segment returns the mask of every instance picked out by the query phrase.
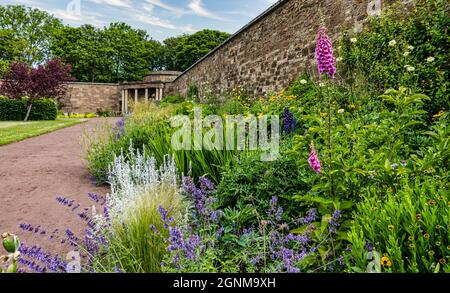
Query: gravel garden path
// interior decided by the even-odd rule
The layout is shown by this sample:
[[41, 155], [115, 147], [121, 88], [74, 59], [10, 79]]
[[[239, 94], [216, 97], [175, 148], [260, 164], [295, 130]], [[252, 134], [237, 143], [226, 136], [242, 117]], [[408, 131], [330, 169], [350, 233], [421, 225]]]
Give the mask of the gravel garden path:
[[[113, 124], [116, 119], [97, 118], [81, 124], [5, 146], [0, 147], [0, 233], [11, 232], [19, 235], [21, 240], [29, 245], [37, 244], [52, 253], [58, 253], [69, 250], [67, 245], [61, 245], [58, 239], [49, 240], [49, 236], [55, 229], [59, 229], [61, 236], [68, 229], [81, 236], [85, 226], [84, 222], [70, 208], [57, 204], [56, 196], [63, 196], [72, 199], [81, 204], [78, 212], [82, 211], [84, 207], [92, 206], [92, 202], [88, 199], [87, 193], [92, 192], [103, 196], [109, 191], [107, 187], [97, 187], [90, 178], [82, 152], [82, 136], [84, 131], [93, 131], [95, 127], [105, 123]], [[46, 235], [27, 233], [18, 228], [19, 223], [26, 223], [34, 226], [41, 225], [39, 230], [46, 229]]]

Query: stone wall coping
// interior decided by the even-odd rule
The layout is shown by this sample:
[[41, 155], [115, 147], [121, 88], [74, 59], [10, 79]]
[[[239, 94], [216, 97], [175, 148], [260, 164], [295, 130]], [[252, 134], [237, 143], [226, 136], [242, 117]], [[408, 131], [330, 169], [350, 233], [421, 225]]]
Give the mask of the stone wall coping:
[[108, 86], [118, 86], [121, 84], [115, 83], [106, 83], [90, 82], [66, 82], [65, 84], [82, 85], [91, 85]]
[[155, 72], [151, 72], [148, 74], [144, 76], [148, 76], [163, 75], [168, 75], [172, 76], [173, 75], [177, 75], [177, 76], [183, 73], [179, 71], [153, 71]]
[[200, 59], [179, 75], [174, 81], [176, 81], [187, 73], [192, 69], [209, 57], [214, 54], [219, 50], [226, 45], [256, 24], [261, 20], [263, 20], [266, 16], [270, 14], [275, 10], [281, 7], [285, 4], [291, 0], [279, 0], [270, 7], [251, 21], [246, 25], [240, 29], [226, 40], [207, 54]]

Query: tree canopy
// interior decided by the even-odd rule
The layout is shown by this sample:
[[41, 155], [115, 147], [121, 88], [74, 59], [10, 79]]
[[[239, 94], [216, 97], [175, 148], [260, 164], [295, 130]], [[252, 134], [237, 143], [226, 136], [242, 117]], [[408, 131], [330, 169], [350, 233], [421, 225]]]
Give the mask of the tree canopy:
[[112, 23], [105, 27], [99, 28], [87, 24], [79, 27], [64, 26], [61, 21], [47, 12], [18, 5], [0, 6], [0, 78], [4, 75], [12, 62], [25, 62], [32, 66], [43, 64], [54, 58], [61, 59], [72, 66], [72, 74], [78, 81], [89, 82], [115, 82], [140, 80], [151, 71], [160, 70], [172, 70], [183, 71], [189, 67], [229, 37], [228, 33], [211, 30], [204, 30], [191, 35], [184, 35], [169, 38], [161, 42], [152, 39], [146, 31], [134, 28], [123, 22]]

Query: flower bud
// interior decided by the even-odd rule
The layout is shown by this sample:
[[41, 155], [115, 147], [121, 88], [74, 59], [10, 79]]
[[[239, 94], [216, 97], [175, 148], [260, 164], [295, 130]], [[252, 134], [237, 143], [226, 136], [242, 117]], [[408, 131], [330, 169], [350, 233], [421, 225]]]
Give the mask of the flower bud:
[[6, 251], [10, 253], [14, 253], [15, 252], [19, 249], [20, 243], [20, 242], [17, 236], [13, 235], [11, 235], [3, 239], [3, 246]]
[[17, 269], [17, 267], [15, 263], [13, 263], [7, 268], [6, 273], [16, 273]]

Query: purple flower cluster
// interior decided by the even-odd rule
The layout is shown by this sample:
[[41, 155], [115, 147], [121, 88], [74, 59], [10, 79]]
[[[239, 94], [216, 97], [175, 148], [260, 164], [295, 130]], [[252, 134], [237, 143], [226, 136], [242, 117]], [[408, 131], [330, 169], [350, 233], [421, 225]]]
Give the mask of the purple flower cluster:
[[293, 115], [293, 113], [288, 109], [290, 108], [286, 107], [284, 113], [284, 132], [287, 134], [296, 132], [295, 131], [297, 122]]
[[116, 122], [115, 127], [113, 127], [113, 131], [115, 134], [115, 139], [118, 140], [122, 137], [124, 136], [125, 132], [125, 120], [122, 118]]
[[[161, 206], [159, 206], [158, 210], [160, 214], [162, 221], [164, 225], [164, 229], [168, 229], [170, 224], [174, 220], [173, 217], [169, 217], [169, 211], [165, 209]], [[156, 230], [156, 227], [155, 228]]]
[[271, 200], [270, 203], [270, 207], [268, 211], [267, 212], [268, 217], [271, 218], [275, 218], [276, 221], [279, 222], [282, 220], [283, 210], [283, 208], [278, 206], [278, 198], [274, 196]]
[[203, 220], [207, 222], [213, 221], [211, 222], [217, 223], [222, 215], [221, 211], [215, 210], [211, 207], [216, 200], [216, 198], [210, 196], [216, 192], [214, 184], [209, 180], [205, 177], [199, 177], [199, 186], [198, 188], [191, 177], [183, 177], [182, 182], [182, 189], [185, 193], [189, 195], [195, 208], [195, 215], [198, 220]]
[[337, 229], [340, 225], [339, 221], [341, 217], [342, 216], [340, 211], [338, 210], [336, 210], [333, 214], [331, 219], [329, 223], [329, 229], [330, 233], [335, 234], [337, 233]]
[[21, 255], [18, 261], [21, 264], [36, 272], [42, 273], [49, 272], [66, 272], [67, 264], [63, 261], [57, 256], [53, 256], [40, 247], [36, 246], [29, 247], [22, 243], [18, 251], [22, 254]]
[[[169, 244], [166, 249], [169, 252], [173, 253], [172, 264], [178, 267], [178, 265], [182, 256], [192, 261], [195, 261], [203, 250], [204, 246], [202, 243], [202, 238], [199, 236], [194, 234], [185, 236], [183, 232], [179, 227], [172, 226], [168, 225], [174, 220], [168, 216], [168, 211], [160, 206], [159, 210], [165, 229], [169, 228], [169, 236], [168, 240]], [[158, 231], [153, 225], [152, 229], [156, 234]]]
[[318, 68], [319, 74], [325, 74], [329, 76], [334, 79], [336, 73], [335, 60], [333, 53], [332, 41], [331, 40], [326, 33], [326, 28], [322, 27], [319, 31], [317, 35], [315, 56]]

